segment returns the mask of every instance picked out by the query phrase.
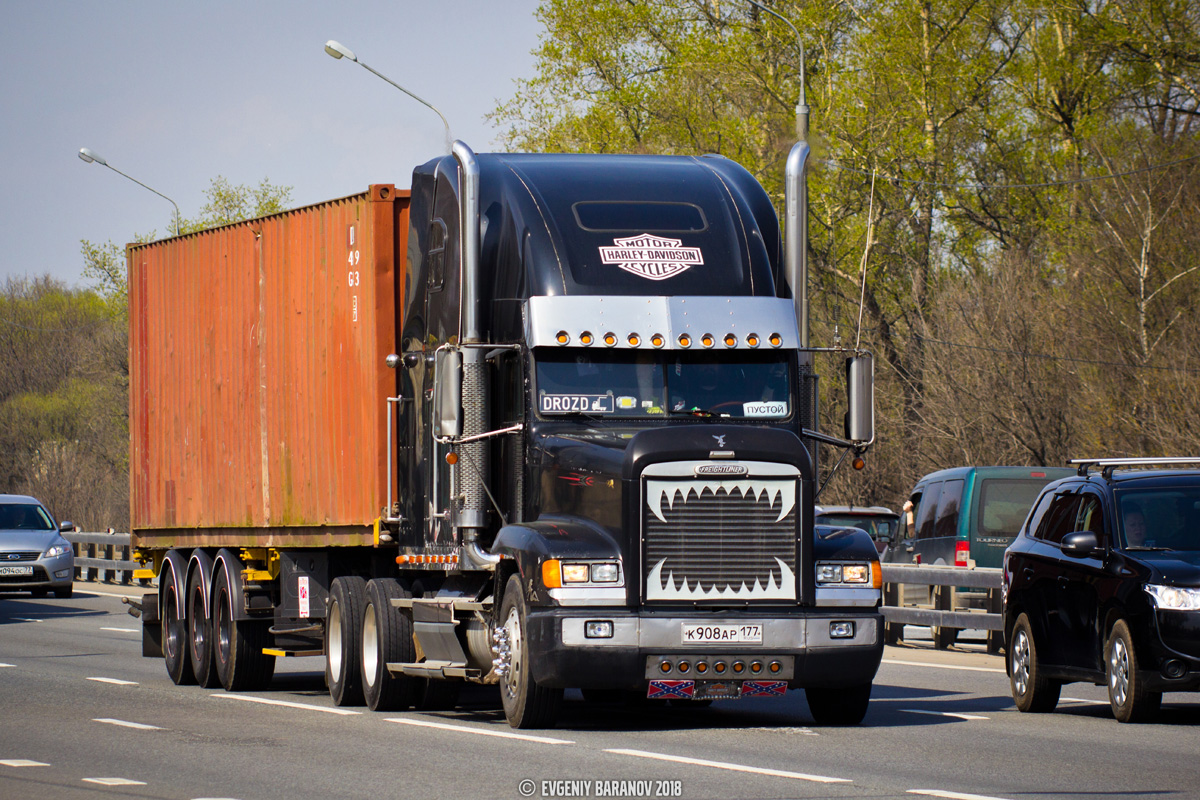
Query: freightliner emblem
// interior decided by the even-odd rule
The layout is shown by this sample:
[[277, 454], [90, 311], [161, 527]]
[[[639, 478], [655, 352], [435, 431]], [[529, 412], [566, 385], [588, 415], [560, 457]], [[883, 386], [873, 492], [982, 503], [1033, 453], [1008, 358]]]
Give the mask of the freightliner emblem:
[[748, 474], [749, 470], [746, 466], [734, 464], [703, 464], [695, 467], [694, 472], [697, 476], [743, 476]]
[[620, 268], [638, 276], [652, 280], [664, 280], [680, 273], [695, 265], [704, 264], [700, 248], [682, 246], [682, 240], [663, 237], [646, 233], [633, 237], [614, 240], [614, 247], [599, 247], [602, 263], [616, 265]]

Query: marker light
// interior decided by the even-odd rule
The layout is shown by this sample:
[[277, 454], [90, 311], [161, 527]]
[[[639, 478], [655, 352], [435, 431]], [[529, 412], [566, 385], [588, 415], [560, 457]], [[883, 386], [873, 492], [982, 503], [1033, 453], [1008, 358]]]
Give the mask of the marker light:
[[752, 333], [747, 336], [746, 341], [747, 345], [752, 348], [758, 347], [760, 343], [760, 340], [757, 334]]
[[559, 345], [567, 345], [570, 341], [570, 335], [565, 331], [559, 331], [556, 335], [556, 340]]
[[687, 333], [681, 334], [678, 338], [679, 345], [683, 348], [689, 348], [692, 342], [691, 338]]
[[651, 338], [651, 344], [656, 348], [660, 348], [664, 345], [665, 341], [662, 335], [658, 334], [654, 334]]
[[731, 348], [737, 346], [737, 338], [733, 333], [728, 333], [724, 338], [724, 342], [725, 346]]
[[544, 586], [549, 589], [558, 588], [562, 587], [561, 563], [556, 559], [548, 559], [542, 563], [542, 578]]
[[713, 346], [715, 341], [713, 336], [710, 334], [704, 334], [701, 338], [701, 343], [704, 347], [709, 348]]
[[594, 338], [592, 333], [588, 331], [585, 331], [580, 334], [580, 343], [585, 346], [590, 346], [594, 342]]
[[782, 345], [782, 339], [781, 335], [777, 333], [772, 333], [769, 338], [769, 343], [772, 345], [770, 346], [778, 348]]
[[641, 341], [639, 335], [635, 333], [628, 334], [627, 341], [631, 347], [638, 347]]
[[618, 340], [617, 336], [614, 333], [610, 332], [604, 335], [603, 339], [605, 346], [612, 347], [616, 345]]

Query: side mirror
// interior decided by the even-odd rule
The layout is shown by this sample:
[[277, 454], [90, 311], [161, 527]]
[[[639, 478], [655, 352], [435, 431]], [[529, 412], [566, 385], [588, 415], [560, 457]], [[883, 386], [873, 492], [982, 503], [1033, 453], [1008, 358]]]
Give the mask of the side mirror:
[[461, 411], [462, 363], [462, 353], [457, 350], [445, 350], [439, 352], [435, 365], [436, 372], [434, 406], [436, 415], [435, 424], [439, 437], [460, 437], [462, 428]]
[[866, 444], [873, 442], [875, 437], [874, 422], [874, 390], [873, 357], [869, 354], [847, 358], [845, 363], [848, 400], [848, 410], [845, 423], [845, 438], [852, 442]]
[[63, 521], [59, 523], [58, 528], [60, 532], [70, 532], [74, 530], [74, 523], [70, 521]]
[[1098, 538], [1094, 531], [1076, 531], [1063, 537], [1061, 548], [1065, 554], [1074, 557], [1081, 558], [1088, 557], [1100, 549]]

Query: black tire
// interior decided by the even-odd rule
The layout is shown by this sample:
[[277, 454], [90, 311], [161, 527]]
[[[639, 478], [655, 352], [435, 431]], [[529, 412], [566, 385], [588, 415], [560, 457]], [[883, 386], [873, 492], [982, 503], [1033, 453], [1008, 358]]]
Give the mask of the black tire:
[[197, 683], [204, 688], [215, 688], [219, 683], [216, 673], [211, 620], [207, 610], [207, 599], [201, 573], [197, 568], [189, 578], [187, 594], [188, 653], [194, 675]]
[[162, 637], [162, 645], [164, 660], [168, 674], [175, 685], [194, 685], [196, 681], [190, 660], [188, 642], [188, 626], [182, 615], [182, 607], [176, 591], [173, 576], [166, 575], [163, 584], [163, 597], [161, 613]]
[[527, 609], [519, 577], [513, 574], [509, 579], [504, 592], [498, 625], [508, 631], [509, 648], [508, 669], [500, 682], [500, 693], [506, 717], [511, 727], [521, 729], [554, 727], [563, 699], [563, 689], [539, 686], [531, 675], [531, 658], [525, 633], [528, 623]]
[[959, 629], [936, 626], [931, 630], [934, 647], [939, 650], [946, 650], [956, 642]]
[[1062, 684], [1044, 677], [1033, 632], [1027, 615], [1022, 613], [1017, 619], [1012, 632], [1008, 652], [1008, 661], [1011, 692], [1018, 711], [1033, 713], [1050, 713], [1057, 707]]
[[262, 652], [271, 645], [270, 622], [265, 620], [234, 620], [233, 597], [225, 571], [220, 568], [214, 581], [212, 595], [215, 667], [220, 684], [228, 691], [255, 691], [263, 689], [270, 683], [275, 667], [275, 658]]
[[862, 722], [868, 709], [872, 686], [869, 682], [858, 686], [834, 688], [805, 688], [805, 694], [809, 709], [815, 723], [821, 726], [843, 726], [856, 725]]
[[334, 579], [330, 588], [324, 639], [326, 658], [325, 676], [331, 698], [336, 706], [359, 706], [364, 704], [361, 669], [360, 646], [367, 583], [363, 578], [355, 576], [343, 576]]
[[1149, 721], [1157, 715], [1161, 705], [1162, 693], [1148, 690], [1139, 670], [1139, 664], [1129, 628], [1125, 620], [1118, 620], [1114, 626], [1105, 647], [1105, 657], [1109, 697], [1114, 717], [1122, 723]]
[[73, 586], [69, 586], [64, 588], [58, 588], [53, 590], [56, 598], [61, 599], [70, 599], [73, 595]]
[[422, 682], [415, 705], [416, 709], [424, 711], [440, 711], [451, 710], [457, 707], [458, 702], [463, 682], [457, 679], [427, 679]]
[[387, 668], [388, 663], [410, 663], [416, 661], [411, 614], [407, 610], [393, 607], [390, 600], [412, 596], [393, 579], [375, 579], [366, 584], [366, 598], [360, 639], [361, 655], [360, 659], [363, 693], [368, 707], [374, 711], [395, 711], [407, 709], [414, 702], [422, 679], [407, 675], [391, 673]]

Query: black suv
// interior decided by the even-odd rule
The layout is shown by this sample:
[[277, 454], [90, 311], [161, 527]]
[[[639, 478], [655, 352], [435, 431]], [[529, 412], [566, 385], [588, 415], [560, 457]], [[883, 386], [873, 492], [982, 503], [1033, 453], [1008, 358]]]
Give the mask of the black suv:
[[1164, 691], [1200, 691], [1200, 468], [1184, 469], [1181, 464], [1200, 465], [1200, 459], [1107, 459], [1072, 461], [1079, 474], [1052, 482], [1043, 490], [1015, 541], [1005, 550], [1003, 575], [1006, 664], [1016, 705], [1023, 712], [1048, 712], [1056, 708], [1062, 684], [1079, 681], [1107, 684], [1114, 716], [1121, 722], [1142, 721], [1156, 714]]

